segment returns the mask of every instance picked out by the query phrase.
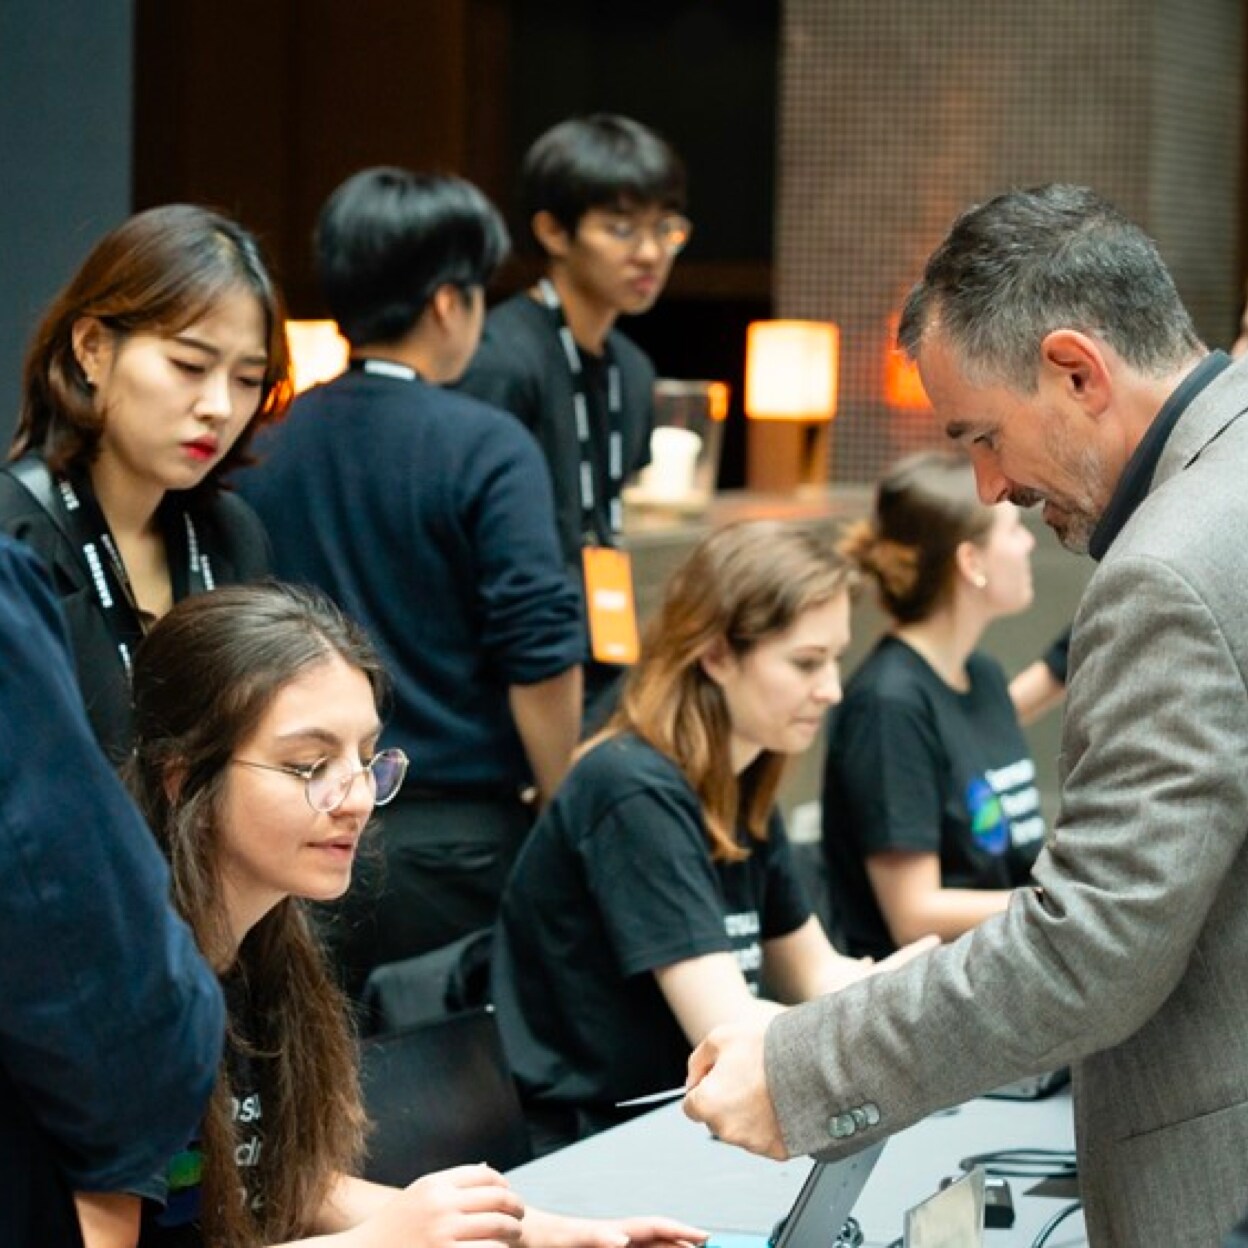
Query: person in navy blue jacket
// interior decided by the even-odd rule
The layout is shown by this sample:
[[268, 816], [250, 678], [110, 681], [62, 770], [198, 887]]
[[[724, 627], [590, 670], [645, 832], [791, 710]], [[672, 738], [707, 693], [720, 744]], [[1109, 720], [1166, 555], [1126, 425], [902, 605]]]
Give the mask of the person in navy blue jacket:
[[194, 1129], [211, 1088], [222, 1047], [223, 1009], [215, 978], [168, 902], [169, 878], [161, 853], [94, 739], [78, 690], [66, 632], [48, 577], [33, 552], [0, 535], [0, 918], [0, 1241], [8, 1248], [59, 1248], [93, 1242], [94, 1232], [116, 1215], [114, 1202], [160, 1167]]
[[568, 765], [579, 730], [584, 636], [578, 592], [560, 557], [549, 472], [534, 437], [509, 415], [441, 386], [458, 378], [477, 344], [483, 320], [483, 288], [506, 252], [508, 237], [498, 213], [476, 188], [458, 178], [379, 167], [355, 174], [333, 193], [322, 212], [318, 230], [318, 265], [329, 308], [352, 347], [348, 373], [297, 398], [288, 418], [256, 444], [260, 464], [239, 475], [238, 488], [269, 529], [277, 575], [321, 588], [370, 632], [395, 682], [391, 738], [412, 760], [408, 780], [381, 825], [385, 869], [378, 883], [366, 860], [334, 928], [347, 987], [355, 992], [372, 966], [434, 949], [493, 921], [506, 874], [530, 826], [533, 806], [551, 797]]

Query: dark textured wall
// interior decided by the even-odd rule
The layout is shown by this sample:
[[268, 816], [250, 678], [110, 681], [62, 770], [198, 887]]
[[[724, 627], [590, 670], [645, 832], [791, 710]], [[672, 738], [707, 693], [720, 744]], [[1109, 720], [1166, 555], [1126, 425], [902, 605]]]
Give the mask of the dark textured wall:
[[0, 453], [9, 445], [18, 400], [21, 362], [29, 334], [42, 309], [77, 266], [95, 239], [126, 216], [130, 208], [131, 156], [131, 0], [0, 0], [0, 168], [3, 172], [3, 192], [0, 196], [0, 433]]
[[775, 289], [778, 315], [834, 319], [842, 328], [842, 385], [832, 470], [835, 480], [871, 480], [896, 453], [934, 438], [926, 413], [891, 408], [882, 398], [890, 321], [926, 258], [960, 208], [1008, 187], [1058, 180], [1092, 184], [1155, 236], [1204, 335], [1215, 346], [1230, 342], [1240, 300], [1238, 202], [1244, 17], [1238, 0], [956, 0], [937, 5], [927, 0], [786, 0], [782, 31], [781, 122]]

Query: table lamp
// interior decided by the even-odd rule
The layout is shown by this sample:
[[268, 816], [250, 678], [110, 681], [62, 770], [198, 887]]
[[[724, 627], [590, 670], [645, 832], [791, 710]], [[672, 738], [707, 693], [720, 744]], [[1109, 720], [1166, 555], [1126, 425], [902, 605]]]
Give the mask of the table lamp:
[[291, 357], [293, 387], [296, 394], [322, 382], [330, 380], [346, 370], [349, 357], [349, 345], [333, 320], [288, 320], [286, 325], [287, 341]]
[[782, 491], [803, 485], [826, 485], [830, 462], [830, 423], [835, 415], [837, 402], [839, 330], [832, 322], [778, 320], [753, 322], [748, 326], [744, 408], [750, 422], [747, 446], [747, 485], [753, 490]]

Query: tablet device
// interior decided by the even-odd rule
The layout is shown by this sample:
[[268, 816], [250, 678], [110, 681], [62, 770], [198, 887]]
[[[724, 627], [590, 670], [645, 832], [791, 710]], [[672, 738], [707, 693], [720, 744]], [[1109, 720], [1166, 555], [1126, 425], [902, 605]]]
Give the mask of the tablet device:
[[883, 1141], [850, 1157], [831, 1163], [815, 1163], [788, 1213], [777, 1226], [768, 1242], [771, 1248], [830, 1248], [836, 1244], [857, 1200], [884, 1148]]

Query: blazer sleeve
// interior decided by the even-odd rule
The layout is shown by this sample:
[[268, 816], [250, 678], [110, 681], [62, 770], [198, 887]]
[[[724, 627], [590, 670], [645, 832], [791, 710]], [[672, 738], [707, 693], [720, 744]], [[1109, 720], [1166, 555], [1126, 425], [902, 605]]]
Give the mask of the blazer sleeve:
[[160, 851], [91, 736], [77, 691], [60, 617], [44, 573], [32, 555], [6, 540], [0, 543], [0, 867], [6, 886], [0, 913], [0, 1063], [53, 1145], [70, 1185], [85, 1190], [124, 1191], [139, 1185], [191, 1136], [214, 1080], [224, 1023], [220, 993], [188, 930], [169, 908], [169, 876]]
[[1018, 889], [1006, 913], [894, 973], [878, 976], [778, 1017], [767, 1032], [765, 1072], [789, 1149], [831, 1157], [852, 1152], [927, 1115], [1014, 1079], [1076, 1060], [1123, 1042], [1157, 1014], [1183, 978], [1207, 920], [1243, 847], [1248, 807], [1248, 770], [1243, 765], [1243, 743], [1248, 737], [1243, 658], [1200, 592], [1168, 562], [1129, 554], [1103, 565], [1088, 587], [1076, 631], [1076, 664], [1063, 742], [1063, 804], [1052, 841], [1036, 862], [1034, 887]]

